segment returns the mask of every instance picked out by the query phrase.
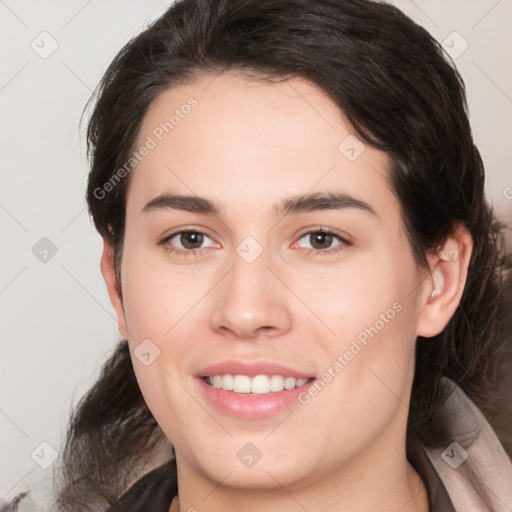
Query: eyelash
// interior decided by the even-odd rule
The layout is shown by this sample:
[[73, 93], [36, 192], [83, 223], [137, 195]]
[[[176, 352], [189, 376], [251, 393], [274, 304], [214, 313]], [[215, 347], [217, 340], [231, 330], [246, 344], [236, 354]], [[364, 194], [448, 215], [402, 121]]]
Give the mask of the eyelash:
[[313, 234], [320, 233], [332, 236], [338, 240], [340, 244], [332, 248], [324, 250], [318, 249], [307, 249], [307, 255], [316, 255], [327, 256], [342, 250], [352, 245], [352, 241], [346, 238], [336, 231], [331, 229], [319, 226], [315, 228], [304, 232], [299, 236], [298, 241], [300, 241], [305, 235], [309, 235]]
[[[305, 232], [300, 235], [297, 241], [300, 241], [304, 236], [313, 234], [320, 233], [332, 236], [340, 241], [340, 244], [332, 248], [324, 250], [318, 249], [307, 249], [307, 255], [330, 255], [352, 245], [352, 242], [335, 231], [324, 227], [318, 227]], [[169, 241], [178, 235], [186, 233], [194, 233], [201, 234], [210, 238], [207, 233], [199, 229], [194, 228], [194, 229], [183, 230], [171, 234], [159, 242], [159, 245], [162, 245], [165, 251], [186, 256], [196, 256], [198, 252], [202, 251], [205, 248], [191, 249], [185, 250], [173, 247], [167, 245]]]
[[190, 249], [186, 250], [173, 247], [166, 245], [170, 240], [179, 235], [186, 233], [194, 233], [201, 234], [205, 236], [209, 236], [205, 232], [199, 229], [194, 228], [194, 229], [183, 230], [174, 233], [166, 237], [158, 243], [162, 245], [165, 251], [181, 255], [188, 256], [196, 256], [198, 252], [202, 250], [201, 248], [197, 249]]

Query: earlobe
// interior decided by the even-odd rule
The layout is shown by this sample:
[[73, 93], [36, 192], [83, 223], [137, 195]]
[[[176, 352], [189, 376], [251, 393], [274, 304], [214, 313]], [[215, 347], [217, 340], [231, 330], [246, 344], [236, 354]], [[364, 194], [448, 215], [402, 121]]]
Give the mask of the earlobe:
[[460, 302], [465, 285], [473, 244], [472, 237], [462, 224], [458, 224], [453, 233], [445, 242], [436, 255], [428, 257], [430, 269], [430, 276], [425, 280], [422, 306], [417, 324], [417, 336], [432, 337], [442, 332], [455, 312]]
[[119, 331], [124, 338], [128, 338], [128, 331], [126, 326], [126, 322], [123, 305], [121, 289], [121, 284], [116, 273], [114, 262], [114, 252], [112, 244], [107, 239], [103, 238], [104, 246], [100, 264], [101, 272], [106, 285], [109, 296], [116, 315]]

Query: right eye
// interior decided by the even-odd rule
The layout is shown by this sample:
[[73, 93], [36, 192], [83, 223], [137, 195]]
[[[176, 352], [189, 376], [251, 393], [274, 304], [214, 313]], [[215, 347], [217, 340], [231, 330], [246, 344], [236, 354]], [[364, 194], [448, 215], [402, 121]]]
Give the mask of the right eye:
[[[201, 250], [208, 247], [217, 247], [216, 243], [205, 233], [198, 230], [184, 230], [172, 234], [168, 236], [163, 240], [160, 243], [166, 251], [174, 252], [189, 256], [194, 255]], [[209, 245], [201, 247], [207, 240], [211, 241]]]

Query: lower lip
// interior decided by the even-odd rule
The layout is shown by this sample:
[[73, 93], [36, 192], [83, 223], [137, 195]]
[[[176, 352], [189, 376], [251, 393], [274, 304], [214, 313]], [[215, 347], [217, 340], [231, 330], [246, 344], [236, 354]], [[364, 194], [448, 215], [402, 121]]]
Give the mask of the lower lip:
[[208, 400], [221, 411], [230, 415], [243, 418], [254, 419], [258, 419], [270, 417], [283, 411], [295, 404], [299, 404], [298, 398], [300, 394], [309, 388], [315, 382], [313, 380], [299, 387], [287, 390], [265, 394], [241, 394], [216, 388], [207, 384], [203, 379], [197, 378], [199, 385]]

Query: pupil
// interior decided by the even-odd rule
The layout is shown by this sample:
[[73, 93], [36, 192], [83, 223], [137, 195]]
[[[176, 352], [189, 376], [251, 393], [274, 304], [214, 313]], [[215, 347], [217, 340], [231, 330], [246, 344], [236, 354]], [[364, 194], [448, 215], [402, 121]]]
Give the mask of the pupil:
[[325, 233], [317, 232], [319, 233], [315, 233], [313, 237], [313, 241], [312, 245], [315, 246], [315, 244], [319, 244], [321, 246], [318, 248], [325, 248], [325, 246], [329, 246], [332, 242], [332, 240], [333, 236]]
[[[185, 248], [189, 249], [193, 249], [198, 248], [201, 246], [203, 239], [202, 240], [203, 235], [201, 233], [193, 232], [187, 232], [181, 234], [180, 241]], [[197, 247], [193, 245], [196, 243]]]

